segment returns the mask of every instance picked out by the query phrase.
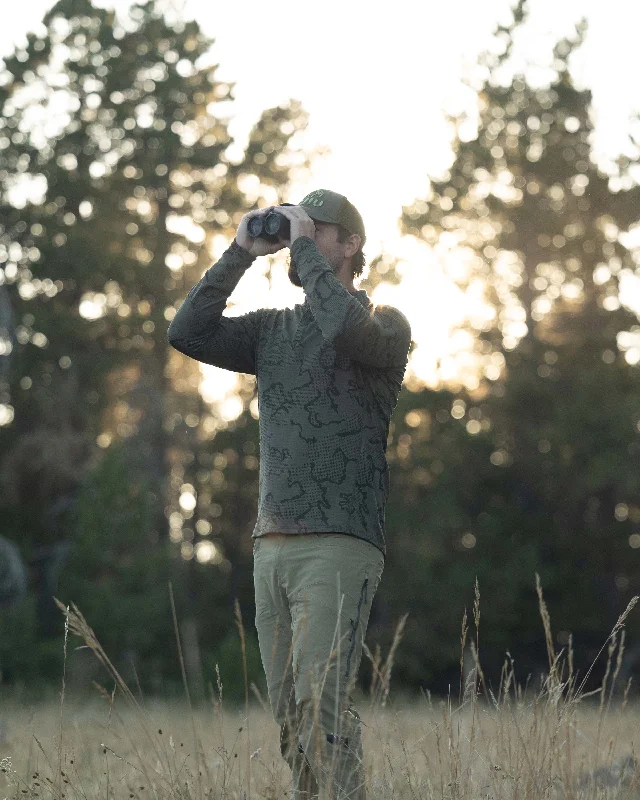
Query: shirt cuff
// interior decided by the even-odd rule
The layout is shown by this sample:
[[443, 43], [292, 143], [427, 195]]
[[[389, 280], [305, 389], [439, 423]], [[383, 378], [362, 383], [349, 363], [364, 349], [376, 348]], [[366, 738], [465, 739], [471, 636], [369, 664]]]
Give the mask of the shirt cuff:
[[239, 257], [245, 260], [249, 264], [253, 262], [256, 257], [250, 253], [245, 249], [238, 244], [235, 237], [232, 242], [228, 248], [227, 248], [226, 252], [235, 257]]

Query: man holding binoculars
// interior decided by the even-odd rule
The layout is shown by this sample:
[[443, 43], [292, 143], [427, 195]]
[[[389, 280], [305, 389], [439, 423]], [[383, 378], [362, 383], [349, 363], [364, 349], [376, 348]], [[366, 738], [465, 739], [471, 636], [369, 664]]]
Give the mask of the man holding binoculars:
[[[293, 800], [311, 800], [323, 786], [331, 800], [365, 800], [361, 723], [351, 695], [355, 685], [371, 604], [381, 578], [385, 556], [384, 517], [389, 485], [386, 451], [389, 423], [403, 380], [412, 334], [406, 317], [392, 306], [373, 306], [365, 291], [353, 288], [355, 269], [363, 263], [364, 224], [358, 211], [343, 195], [327, 190], [314, 190], [298, 206], [286, 204], [250, 212], [243, 217], [233, 243], [190, 291], [167, 331], [171, 346], [198, 361], [257, 376], [260, 432], [259, 512], [254, 531], [254, 580], [258, 639], [273, 715], [280, 728], [281, 753], [293, 771]], [[222, 317], [229, 296], [255, 257], [274, 253], [285, 247], [290, 249], [289, 279], [304, 290], [307, 299], [292, 309], [259, 309], [237, 317]]]
[[[349, 291], [354, 292], [351, 259], [364, 243], [364, 228], [360, 215], [352, 205], [344, 215], [344, 221], [348, 227], [342, 226], [344, 232], [350, 234], [345, 247], [338, 248], [338, 224], [326, 212], [322, 213], [309, 204], [314, 198], [312, 192], [298, 207], [287, 203], [262, 210], [250, 212], [242, 220], [236, 235], [236, 242], [253, 256], [272, 254], [290, 245], [303, 235], [311, 238], [332, 267], [338, 279]], [[295, 263], [292, 258], [288, 276], [294, 285], [302, 287]]]

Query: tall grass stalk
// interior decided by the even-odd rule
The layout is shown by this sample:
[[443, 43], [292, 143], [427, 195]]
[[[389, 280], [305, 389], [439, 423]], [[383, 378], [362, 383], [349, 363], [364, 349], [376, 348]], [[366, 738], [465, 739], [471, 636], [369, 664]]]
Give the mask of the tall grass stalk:
[[186, 697], [189, 710], [189, 715], [191, 722], [193, 737], [194, 754], [196, 761], [196, 771], [198, 786], [198, 794], [199, 800], [203, 800], [202, 785], [202, 773], [200, 767], [200, 756], [192, 704], [189, 690], [180, 637], [172, 585], [169, 581], [169, 591], [173, 623], [176, 639], [183, 682]]
[[250, 800], [251, 796], [251, 750], [250, 739], [249, 716], [248, 693], [248, 685], [245, 642], [245, 634], [240, 606], [237, 597], [234, 600], [234, 611], [240, 638], [241, 644], [242, 661], [245, 693], [245, 722], [247, 734], [247, 782], [248, 796]]
[[63, 776], [62, 765], [63, 739], [63, 716], [65, 692], [66, 667], [68, 632], [68, 612], [69, 608], [67, 605], [66, 610], [67, 615], [65, 618], [63, 652], [63, 664], [62, 681], [59, 724], [58, 766], [57, 774], [58, 790], [58, 796], [62, 798], [62, 780]]
[[[162, 755], [155, 737], [150, 730], [150, 721], [142, 708], [137, 702], [126, 683], [108, 657], [99, 642], [93, 631], [75, 604], [71, 602], [71, 607], [66, 607], [55, 597], [55, 602], [65, 615], [70, 631], [83, 639], [86, 647], [90, 649], [115, 680], [117, 685], [134, 714], [158, 762], [161, 763]], [[147, 758], [143, 757], [138, 743], [131, 735], [128, 727], [123, 722], [119, 714], [115, 711], [115, 715], [121, 723], [140, 764], [140, 768], [155, 798], [159, 800], [156, 784], [151, 775], [166, 783], [166, 778], [159, 770], [148, 766]]]

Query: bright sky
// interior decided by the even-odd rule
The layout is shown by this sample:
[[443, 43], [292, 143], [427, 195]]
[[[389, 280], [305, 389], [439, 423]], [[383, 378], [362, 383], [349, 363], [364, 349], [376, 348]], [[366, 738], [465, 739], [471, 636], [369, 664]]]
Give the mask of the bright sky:
[[[451, 157], [443, 109], [454, 111], [473, 104], [473, 96], [460, 80], [486, 46], [497, 23], [509, 23], [510, 0], [447, 0], [398, 0], [376, 5], [364, 0], [302, 4], [297, 0], [280, 0], [275, 7], [260, 0], [221, 3], [209, 0], [174, 0], [188, 18], [196, 18], [205, 32], [215, 40], [209, 63], [220, 63], [217, 79], [236, 82], [234, 99], [225, 113], [234, 114], [229, 130], [243, 149], [250, 129], [263, 110], [296, 97], [311, 116], [305, 146], [326, 145], [332, 152], [315, 166], [310, 182], [294, 187], [288, 200], [295, 203], [313, 188], [330, 188], [346, 195], [361, 210], [367, 231], [366, 262], [384, 250], [403, 259], [400, 287], [380, 287], [371, 296], [373, 301], [395, 304], [409, 317], [417, 347], [407, 373], [437, 387], [436, 361], [441, 360], [440, 378], [457, 379], [473, 388], [472, 363], [464, 363], [469, 339], [452, 333], [456, 322], [470, 311], [435, 255], [409, 237], [400, 238], [396, 227], [401, 208], [426, 192], [428, 177], [446, 168]], [[585, 15], [590, 25], [586, 41], [571, 63], [577, 83], [592, 89], [596, 125], [595, 149], [600, 159], [612, 159], [626, 146], [630, 115], [640, 110], [640, 85], [637, 81], [637, 32], [640, 28], [640, 4], [621, 0], [530, 0], [529, 21], [516, 42], [515, 54], [523, 68], [525, 61], [546, 64], [556, 39], [571, 32], [576, 21]], [[265, 259], [260, 259], [244, 276], [233, 295], [235, 314], [266, 305], [284, 307], [303, 300], [302, 290], [289, 284], [281, 258], [275, 261], [281, 268], [273, 295], [265, 301]], [[0, 57], [40, 22], [53, 0], [24, 0], [13, 5], [0, 26]], [[205, 367], [204, 391], [213, 400], [219, 391], [233, 388], [235, 374]], [[95, 0], [96, 5], [127, 9], [130, 0]]]

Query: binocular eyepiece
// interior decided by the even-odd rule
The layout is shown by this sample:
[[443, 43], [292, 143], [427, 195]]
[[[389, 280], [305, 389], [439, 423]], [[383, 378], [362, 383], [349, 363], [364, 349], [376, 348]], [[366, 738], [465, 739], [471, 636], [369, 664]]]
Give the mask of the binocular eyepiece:
[[[255, 216], [250, 219], [248, 223], [248, 231], [251, 236], [255, 238], [262, 238], [271, 243], [276, 243], [281, 239], [290, 239], [290, 222], [288, 218], [276, 211], [272, 211], [267, 214], [262, 216]], [[283, 206], [291, 206], [291, 203], [282, 203]]]

